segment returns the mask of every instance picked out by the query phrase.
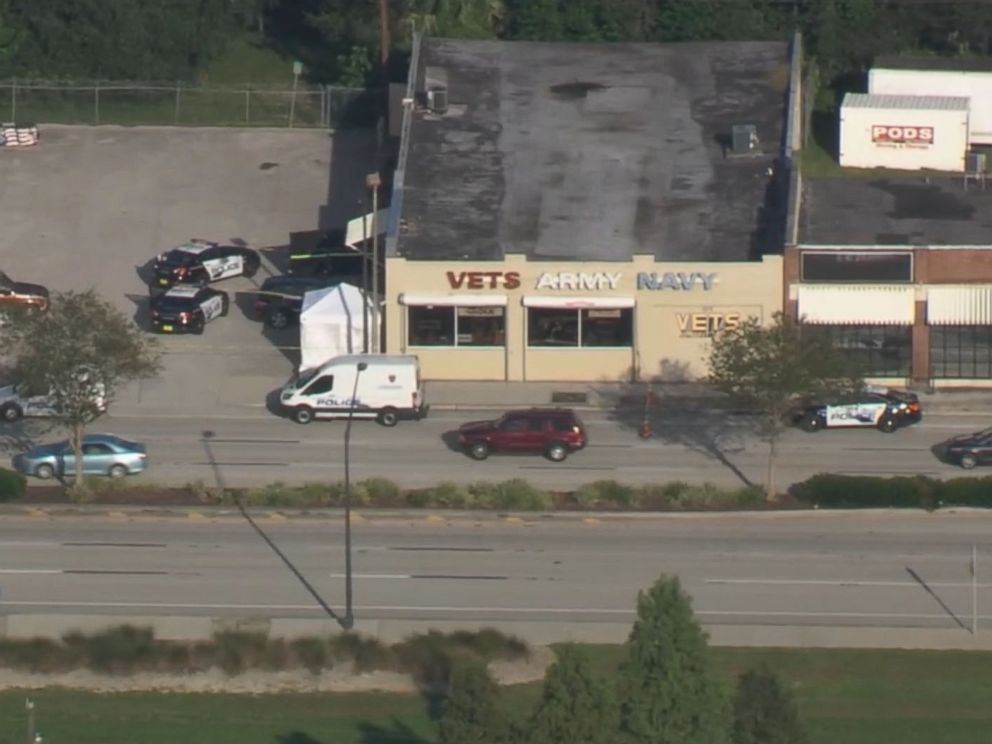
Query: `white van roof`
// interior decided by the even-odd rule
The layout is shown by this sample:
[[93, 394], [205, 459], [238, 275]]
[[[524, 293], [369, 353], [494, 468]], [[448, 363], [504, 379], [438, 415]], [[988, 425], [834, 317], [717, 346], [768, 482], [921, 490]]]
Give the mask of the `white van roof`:
[[345, 355], [335, 357], [321, 365], [321, 369], [327, 368], [333, 366], [337, 366], [353, 364], [364, 362], [371, 366], [417, 366], [418, 362], [417, 356], [413, 355], [387, 355], [365, 354], [356, 354], [354, 355]]

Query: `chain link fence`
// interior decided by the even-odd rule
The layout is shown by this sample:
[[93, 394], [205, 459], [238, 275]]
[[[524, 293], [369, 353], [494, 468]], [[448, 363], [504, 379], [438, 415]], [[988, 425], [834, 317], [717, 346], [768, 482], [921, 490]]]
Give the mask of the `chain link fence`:
[[333, 128], [366, 125], [375, 122], [379, 96], [375, 90], [324, 86], [304, 86], [282, 89], [248, 86], [233, 87], [198, 86], [186, 84], [86, 83], [8, 80], [0, 83], [0, 118], [15, 122], [33, 122], [93, 125], [97, 124], [207, 126], [243, 126]]

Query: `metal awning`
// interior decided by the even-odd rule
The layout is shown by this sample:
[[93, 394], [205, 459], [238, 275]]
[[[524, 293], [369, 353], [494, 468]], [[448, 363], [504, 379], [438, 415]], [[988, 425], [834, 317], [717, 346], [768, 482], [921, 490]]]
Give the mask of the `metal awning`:
[[798, 290], [798, 315], [803, 323], [815, 324], [913, 325], [915, 317], [915, 289], [911, 286], [871, 285], [799, 285]]
[[537, 296], [524, 296], [522, 302], [525, 307], [577, 309], [598, 308], [614, 309], [621, 308], [635, 308], [635, 299], [631, 297], [609, 297], [597, 296], [593, 297]]
[[992, 325], [992, 285], [941, 286], [929, 287], [927, 291], [927, 324], [932, 325]]
[[404, 293], [399, 296], [399, 303], [407, 306], [447, 306], [480, 307], [506, 306], [509, 298], [504, 294], [464, 294], [426, 293]]

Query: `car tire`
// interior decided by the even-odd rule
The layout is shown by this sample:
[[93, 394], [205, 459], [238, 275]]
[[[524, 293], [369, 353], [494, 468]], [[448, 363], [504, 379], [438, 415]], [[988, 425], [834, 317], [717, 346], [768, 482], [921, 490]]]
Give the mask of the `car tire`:
[[894, 433], [899, 428], [896, 420], [891, 417], [885, 417], [878, 422], [878, 429], [884, 433]]
[[551, 444], [546, 448], [545, 455], [548, 459], [554, 462], [562, 462], [568, 457], [568, 450], [564, 444], [556, 442]]
[[115, 479], [119, 479], [128, 475], [128, 468], [122, 464], [119, 463], [114, 465], [109, 469], [108, 474], [109, 477]]
[[222, 307], [220, 317], [225, 317], [228, 315], [230, 307], [230, 299], [228, 295], [224, 294], [222, 297]]
[[479, 461], [487, 459], [490, 453], [490, 447], [486, 442], [481, 441], [473, 443], [467, 447], [467, 453], [471, 458]]
[[307, 406], [300, 406], [295, 408], [292, 415], [293, 420], [297, 423], [303, 425], [311, 423], [314, 419], [314, 410]]
[[255, 253], [250, 251], [245, 253], [244, 258], [244, 276], [250, 278], [254, 277], [260, 269], [260, 257]]
[[265, 324], [269, 327], [276, 330], [281, 330], [287, 328], [291, 322], [290, 312], [286, 308], [278, 307], [267, 312], [265, 318]]
[[804, 417], [800, 425], [803, 430], [811, 433], [816, 432], [823, 428], [822, 420], [816, 415], [809, 415]]
[[53, 466], [47, 463], [42, 463], [35, 467], [34, 475], [40, 479], [47, 480], [52, 479], [55, 475], [55, 470]]
[[394, 408], [388, 407], [378, 413], [378, 423], [385, 427], [392, 427], [396, 426], [399, 420], [398, 412]]
[[977, 458], [973, 454], [967, 453], [961, 456], [959, 463], [961, 468], [968, 470], [974, 469], [978, 463]]
[[203, 335], [205, 328], [205, 320], [200, 320], [190, 327], [190, 332], [195, 335]]
[[20, 419], [23, 415], [22, 409], [16, 403], [9, 403], [0, 407], [0, 418], [6, 422], [14, 422]]

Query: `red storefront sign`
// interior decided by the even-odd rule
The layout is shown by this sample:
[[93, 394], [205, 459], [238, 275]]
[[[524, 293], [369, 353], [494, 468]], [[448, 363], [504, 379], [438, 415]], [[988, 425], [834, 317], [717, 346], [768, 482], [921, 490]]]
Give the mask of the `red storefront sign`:
[[513, 271], [506, 272], [500, 271], [464, 271], [460, 272], [448, 271], [446, 273], [449, 285], [452, 289], [494, 289], [498, 288], [511, 289], [516, 289], [520, 287], [520, 273]]

